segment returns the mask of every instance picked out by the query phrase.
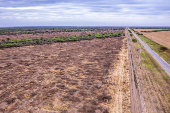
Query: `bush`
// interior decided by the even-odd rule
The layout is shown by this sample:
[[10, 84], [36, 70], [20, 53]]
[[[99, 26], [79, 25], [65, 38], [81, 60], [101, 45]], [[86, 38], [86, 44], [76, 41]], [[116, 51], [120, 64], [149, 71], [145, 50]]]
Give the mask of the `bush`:
[[131, 38], [133, 35], [134, 34], [130, 34]]
[[132, 33], [131, 30], [127, 30], [131, 33]]
[[163, 46], [162, 47], [161, 45], [160, 50], [164, 51], [168, 50], [168, 48]]
[[76, 41], [77, 39], [77, 37], [73, 36], [72, 36], [70, 40], [72, 41]]
[[133, 42], [137, 42], [137, 39], [132, 39]]
[[102, 38], [103, 37], [102, 34], [95, 34], [95, 37], [98, 38]]
[[8, 41], [11, 39], [9, 38], [5, 39]]
[[57, 37], [57, 36], [53, 38], [44, 38], [28, 39], [13, 39], [15, 40], [6, 39], [9, 41], [2, 40], [0, 43], [0, 48], [13, 47], [24, 46], [29, 45], [33, 45], [31, 44], [36, 45], [49, 43], [60, 42], [72, 41], [83, 40], [88, 40], [96, 38], [101, 38], [114, 37], [118, 37], [122, 36], [123, 33], [121, 32], [117, 32], [119, 33], [109, 33], [95, 34], [91, 34], [93, 35], [89, 34], [84, 36], [78, 36], [62, 37]]

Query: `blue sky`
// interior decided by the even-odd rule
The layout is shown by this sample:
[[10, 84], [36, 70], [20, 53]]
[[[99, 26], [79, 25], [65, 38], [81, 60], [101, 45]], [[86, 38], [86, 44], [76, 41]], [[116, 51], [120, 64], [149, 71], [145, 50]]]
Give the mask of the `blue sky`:
[[92, 0], [37, 0], [0, 0], [0, 27], [21, 26], [170, 26], [170, 0]]

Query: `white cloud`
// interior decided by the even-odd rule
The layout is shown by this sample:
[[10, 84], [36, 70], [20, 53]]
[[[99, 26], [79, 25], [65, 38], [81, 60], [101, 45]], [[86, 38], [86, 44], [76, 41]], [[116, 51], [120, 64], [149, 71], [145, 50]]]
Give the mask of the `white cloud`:
[[[38, 6], [29, 6], [21, 7], [23, 6], [17, 7], [0, 7], [0, 21], [8, 20], [29, 21], [33, 23], [35, 22], [33, 21], [45, 22], [48, 24], [49, 21], [54, 21], [54, 23], [62, 21], [63, 22], [67, 23], [72, 22], [73, 26], [77, 23], [82, 23], [89, 22], [93, 23], [94, 22], [103, 23], [107, 25], [126, 25], [131, 24], [133, 25], [134, 23], [139, 25], [144, 24], [146, 25], [152, 23], [150, 24], [158, 23], [162, 20], [166, 21], [169, 26], [170, 24], [168, 20], [170, 15], [169, 14], [170, 10], [167, 10], [163, 12], [160, 11], [155, 8], [157, 6], [147, 3], [149, 4], [130, 4], [132, 5], [126, 4], [120, 4], [114, 5], [114, 3], [106, 4], [90, 4], [88, 5], [84, 3], [80, 4], [81, 3], [56, 3], [54, 4], [45, 4]], [[1, 23], [0, 26], [2, 26]]]

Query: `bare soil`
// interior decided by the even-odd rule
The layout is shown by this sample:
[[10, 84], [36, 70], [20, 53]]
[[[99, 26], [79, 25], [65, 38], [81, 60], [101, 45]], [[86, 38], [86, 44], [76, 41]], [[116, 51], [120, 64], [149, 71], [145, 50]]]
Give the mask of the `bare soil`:
[[142, 32], [140, 31], [145, 31], [158, 30], [156, 29], [136, 29], [134, 30], [139, 32], [144, 34], [143, 35], [152, 40], [161, 45], [168, 47], [170, 50], [170, 31], [166, 31], [152, 32], [148, 33], [150, 32]]
[[74, 32], [60, 32], [46, 33], [42, 33], [28, 34], [24, 34], [10, 35], [0, 35], [0, 41], [5, 40], [8, 38], [12, 39], [10, 40], [16, 39], [20, 39], [29, 38], [33, 39], [38, 38], [54, 38], [56, 36], [60, 37], [63, 36], [76, 36], [85, 35], [92, 34], [103, 33], [116, 32], [120, 32], [124, 30], [110, 30], [104, 31], [100, 30], [102, 31], [88, 31]]
[[53, 112], [72, 113], [80, 112], [89, 113], [106, 113], [111, 112], [115, 113], [115, 110], [117, 113], [124, 112], [129, 112], [129, 104], [130, 106], [129, 97], [129, 82], [127, 66], [127, 49], [125, 43], [124, 37], [115, 37], [113, 38], [99, 39], [60, 43], [31, 46], [21, 47], [7, 48], [0, 51], [0, 112], [10, 113], [15, 112], [19, 112], [23, 113], [25, 112], [36, 113], [34, 112], [45, 113]]

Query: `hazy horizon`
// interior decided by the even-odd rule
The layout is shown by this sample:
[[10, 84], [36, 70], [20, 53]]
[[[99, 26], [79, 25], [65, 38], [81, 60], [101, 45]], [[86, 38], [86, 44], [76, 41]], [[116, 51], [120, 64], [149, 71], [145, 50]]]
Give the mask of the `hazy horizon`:
[[36, 27], [34, 28], [39, 27], [131, 27], [129, 28], [133, 27], [131, 28], [136, 27], [141, 28], [139, 27], [143, 28], [141, 27], [146, 28], [159, 28], [157, 27], [164, 28], [170, 28], [170, 26], [7, 26], [5, 27], [0, 27], [1, 28], [29, 28]]
[[0, 0], [0, 27], [11, 27], [34, 26], [156, 26], [169, 27], [170, 23], [169, 19], [170, 17], [170, 6], [169, 8], [170, 0], [161, 0], [163, 1], [157, 0], [123, 0], [119, 1], [113, 0], [104, 0], [106, 1], [98, 0], [92, 0], [94, 1], [86, 0], [71, 0], [73, 1], [65, 0], [28, 0], [30, 1], [24, 0]]

